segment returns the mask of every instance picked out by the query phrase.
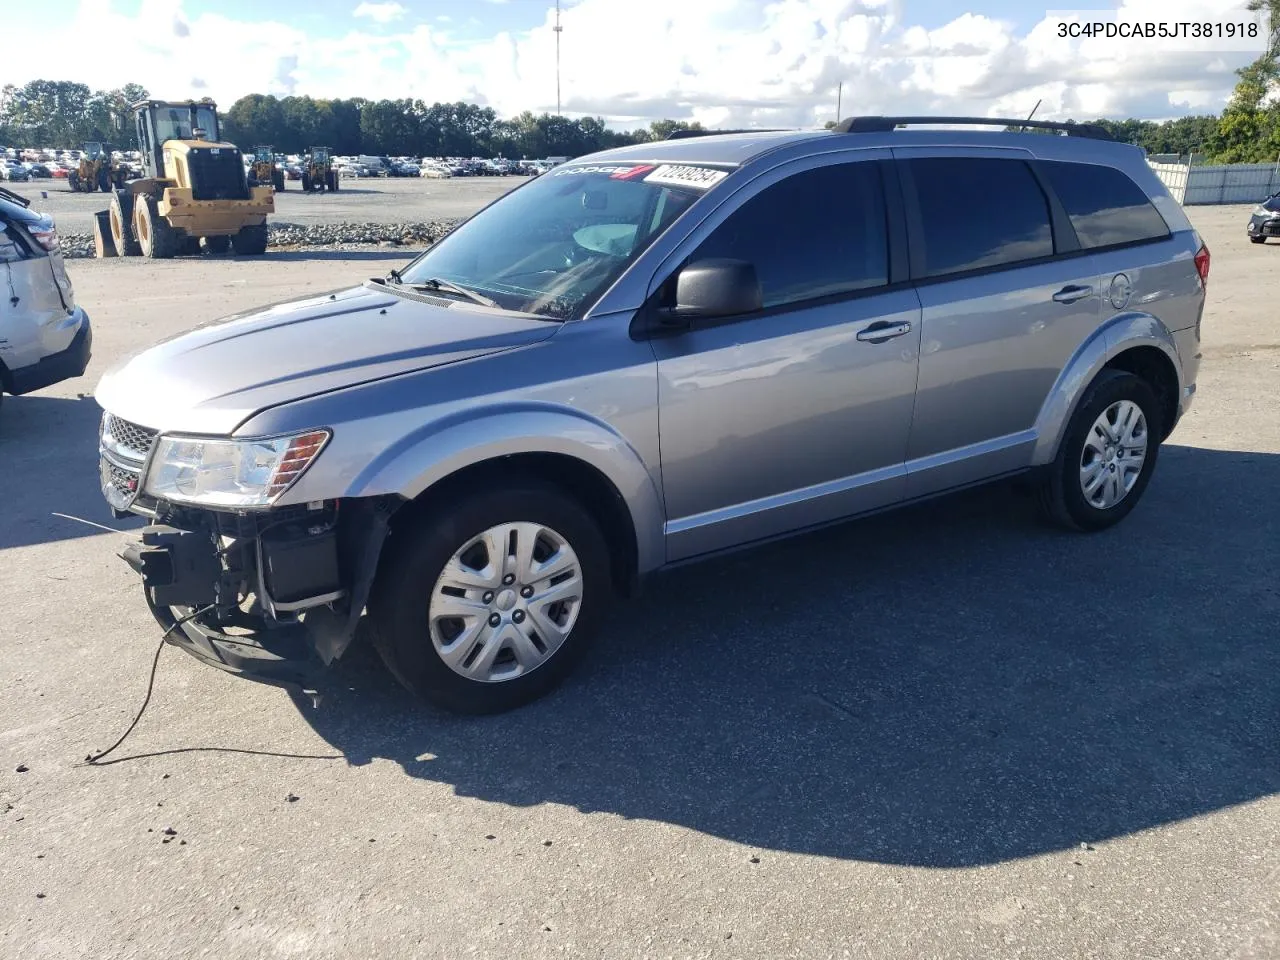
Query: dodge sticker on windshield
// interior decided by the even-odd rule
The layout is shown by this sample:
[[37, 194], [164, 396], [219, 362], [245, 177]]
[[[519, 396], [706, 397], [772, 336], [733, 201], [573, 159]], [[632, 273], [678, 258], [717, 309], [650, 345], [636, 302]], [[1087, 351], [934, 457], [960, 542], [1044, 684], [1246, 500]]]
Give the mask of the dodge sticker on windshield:
[[681, 186], [704, 190], [710, 188], [728, 175], [726, 171], [686, 165], [662, 165], [644, 178], [644, 182]]

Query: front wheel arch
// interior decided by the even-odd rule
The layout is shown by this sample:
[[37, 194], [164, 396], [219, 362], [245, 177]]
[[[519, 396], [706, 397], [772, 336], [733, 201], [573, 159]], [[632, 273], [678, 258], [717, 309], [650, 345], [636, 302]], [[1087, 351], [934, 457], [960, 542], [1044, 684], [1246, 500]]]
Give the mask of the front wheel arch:
[[548, 484], [562, 490], [583, 506], [593, 517], [605, 535], [612, 561], [611, 568], [614, 589], [622, 596], [634, 596], [638, 589], [639, 553], [635, 526], [625, 499], [609, 479], [594, 467], [569, 455], [552, 453], [519, 453], [479, 461], [441, 478], [404, 505], [391, 520], [392, 529], [414, 523], [434, 510], [445, 508], [450, 501], [467, 491], [526, 479]]

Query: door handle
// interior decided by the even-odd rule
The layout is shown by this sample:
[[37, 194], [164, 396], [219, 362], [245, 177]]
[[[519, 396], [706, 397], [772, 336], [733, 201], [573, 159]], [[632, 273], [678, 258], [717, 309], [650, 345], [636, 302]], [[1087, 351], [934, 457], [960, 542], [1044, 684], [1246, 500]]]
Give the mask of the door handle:
[[856, 333], [856, 339], [861, 342], [880, 343], [905, 335], [911, 330], [911, 323], [906, 321], [898, 322], [878, 321]]
[[1052, 299], [1056, 302], [1065, 304], [1069, 304], [1085, 298], [1092, 294], [1092, 287], [1087, 285], [1069, 285], [1054, 293]]

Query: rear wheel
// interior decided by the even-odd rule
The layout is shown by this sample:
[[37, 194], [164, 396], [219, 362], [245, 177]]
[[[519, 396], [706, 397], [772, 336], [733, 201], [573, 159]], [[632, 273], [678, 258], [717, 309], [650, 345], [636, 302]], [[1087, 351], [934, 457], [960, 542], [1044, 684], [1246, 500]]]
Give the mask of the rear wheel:
[[68, 171], [67, 181], [70, 190], [74, 192], [79, 192], [80, 188], [80, 179], [77, 171]]
[[98, 187], [101, 192], [108, 193], [114, 189], [114, 185], [112, 182], [110, 172], [106, 167], [99, 168], [97, 177]]
[[399, 528], [388, 543], [369, 604], [376, 645], [391, 673], [412, 692], [443, 708], [462, 713], [494, 713], [514, 708], [544, 695], [564, 679], [588, 648], [610, 589], [609, 554], [597, 523], [578, 503], [550, 485], [517, 481], [518, 486], [481, 488], [448, 503], [446, 509]]
[[209, 236], [202, 238], [203, 249], [210, 254], [225, 254], [229, 249], [231, 244], [230, 237], [223, 235], [217, 236]]
[[121, 256], [132, 256], [139, 255], [141, 251], [133, 231], [133, 218], [134, 196], [125, 190], [116, 190], [113, 195], [108, 208], [110, 231], [117, 254]]
[[182, 237], [159, 213], [156, 199], [148, 195], [141, 195], [136, 201], [135, 231], [140, 249], [144, 256], [155, 259], [169, 259], [177, 254]]
[[236, 255], [259, 255], [264, 254], [267, 246], [268, 236], [267, 225], [263, 223], [244, 227], [230, 239]]
[[301, 188], [303, 192], [310, 192], [312, 189], [312, 181], [310, 175], [304, 172], [301, 178]]
[[1125, 518], [1143, 496], [1156, 464], [1162, 430], [1160, 406], [1149, 384], [1132, 373], [1109, 369], [1102, 372], [1089, 387], [1069, 423], [1057, 455], [1040, 489], [1041, 504], [1049, 520], [1073, 530], [1094, 531], [1105, 529]]

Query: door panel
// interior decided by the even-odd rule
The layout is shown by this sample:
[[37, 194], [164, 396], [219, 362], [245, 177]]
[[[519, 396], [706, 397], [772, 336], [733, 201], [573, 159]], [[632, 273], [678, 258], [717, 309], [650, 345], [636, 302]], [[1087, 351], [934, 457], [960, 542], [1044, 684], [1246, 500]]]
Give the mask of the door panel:
[[949, 148], [945, 154], [922, 156], [911, 150], [894, 151], [902, 181], [912, 255], [912, 274], [917, 280], [922, 309], [921, 355], [916, 403], [907, 456], [908, 497], [922, 496], [1027, 466], [1030, 461], [1038, 414], [1065, 365], [1098, 324], [1101, 303], [1095, 258], [1080, 254], [1078, 241], [1065, 218], [1055, 214], [1051, 199], [1026, 157], [1014, 152]]
[[[913, 407], [920, 328], [920, 304], [914, 291], [906, 289], [718, 326], [654, 341], [658, 362], [662, 467], [668, 517], [668, 559], [675, 560], [894, 503], [905, 495], [904, 460]], [[878, 321], [910, 325], [905, 334], [881, 343], [858, 341], [858, 334]]]

